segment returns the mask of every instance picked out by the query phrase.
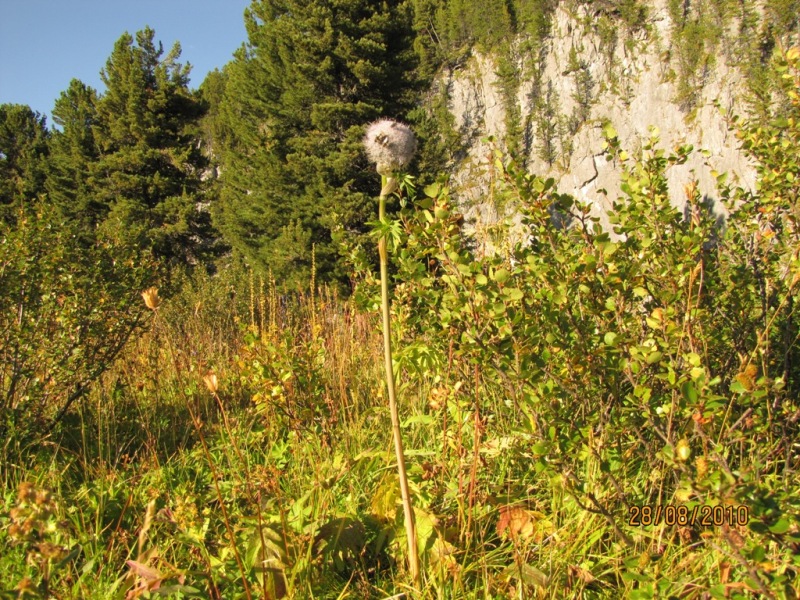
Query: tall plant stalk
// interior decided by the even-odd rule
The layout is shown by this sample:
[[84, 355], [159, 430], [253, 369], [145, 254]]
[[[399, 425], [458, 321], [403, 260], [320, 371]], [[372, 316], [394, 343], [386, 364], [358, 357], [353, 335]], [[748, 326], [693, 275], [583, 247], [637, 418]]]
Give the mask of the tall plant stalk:
[[[387, 237], [384, 232], [378, 240], [380, 263], [385, 369], [394, 441], [408, 543], [410, 572], [416, 587], [420, 588], [421, 584], [414, 515], [408, 484], [400, 426], [392, 358], [391, 331], [388, 280], [388, 260]], [[415, 136], [408, 126], [389, 119], [382, 119], [368, 126], [364, 140], [364, 147], [371, 162], [375, 163], [377, 171], [381, 176], [381, 189], [379, 201], [379, 219], [382, 224], [385, 219], [386, 198], [399, 186], [394, 174], [410, 163], [417, 145]]]
[[[393, 368], [388, 279], [388, 263], [387, 240], [386, 235], [379, 239], [378, 246], [380, 261], [382, 322], [384, 343], [384, 354], [386, 377], [394, 442], [408, 544], [409, 552], [409, 566], [413, 581], [419, 588], [420, 582], [420, 574], [415, 523], [405, 464], [404, 452], [401, 434]], [[381, 175], [382, 187], [379, 202], [379, 218], [382, 222], [385, 217], [385, 206], [387, 197], [398, 184], [392, 176]]]

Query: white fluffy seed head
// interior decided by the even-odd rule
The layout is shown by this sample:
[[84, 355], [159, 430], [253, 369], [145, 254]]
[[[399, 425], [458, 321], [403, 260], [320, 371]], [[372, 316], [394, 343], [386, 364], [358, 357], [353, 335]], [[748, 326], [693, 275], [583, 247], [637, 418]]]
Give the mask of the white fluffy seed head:
[[382, 119], [371, 124], [368, 128], [363, 141], [367, 155], [370, 161], [376, 164], [379, 173], [387, 176], [405, 166], [411, 161], [417, 146], [416, 138], [413, 132], [408, 126], [390, 119]]

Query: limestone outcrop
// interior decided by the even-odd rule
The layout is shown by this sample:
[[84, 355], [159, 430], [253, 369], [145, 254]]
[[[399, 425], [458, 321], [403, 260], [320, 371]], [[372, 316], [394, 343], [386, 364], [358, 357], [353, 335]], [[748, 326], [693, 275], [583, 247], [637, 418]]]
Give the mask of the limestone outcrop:
[[[447, 94], [448, 106], [463, 145], [463, 154], [453, 167], [452, 188], [467, 217], [479, 228], [498, 220], [498, 209], [487, 201], [485, 191], [491, 174], [489, 136], [493, 136], [502, 148], [508, 145], [509, 110], [518, 121], [519, 138], [517, 148], [528, 172], [555, 178], [559, 190], [589, 203], [606, 226], [605, 212], [619, 193], [619, 166], [606, 160], [602, 124], [609, 123], [617, 130], [622, 147], [634, 154], [657, 127], [661, 147], [668, 151], [683, 143], [709, 152], [707, 157], [696, 151], [685, 164], [670, 168], [668, 175], [673, 202], [680, 207], [685, 199], [684, 186], [696, 178], [701, 193], [713, 200], [718, 192], [712, 170], [728, 173], [728, 181], [752, 190], [756, 170], [741, 149], [723, 114], [744, 113], [742, 74], [721, 51], [704, 74], [690, 107], [682, 97], [676, 53], [671, 51], [671, 23], [666, 3], [660, 0], [651, 5], [647, 24], [610, 45], [594, 27], [591, 4], [572, 7], [562, 3], [555, 11], [549, 36], [535, 55], [516, 52], [518, 79], [509, 103], [508, 83], [498, 75], [498, 59], [474, 50], [461, 67], [441, 73], [434, 86]], [[505, 214], [514, 207], [502, 207]], [[597, 191], [607, 189], [608, 197]]]

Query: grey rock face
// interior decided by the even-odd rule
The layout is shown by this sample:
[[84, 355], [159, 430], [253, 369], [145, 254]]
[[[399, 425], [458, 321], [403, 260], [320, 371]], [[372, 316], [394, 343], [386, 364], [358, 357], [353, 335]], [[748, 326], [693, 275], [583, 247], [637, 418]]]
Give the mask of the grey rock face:
[[[557, 189], [590, 204], [606, 228], [605, 212], [619, 194], [619, 166], [606, 161], [603, 146], [602, 124], [609, 121], [616, 130], [623, 148], [634, 154], [650, 136], [652, 127], [659, 129], [660, 147], [668, 151], [684, 143], [711, 152], [707, 158], [696, 151], [685, 164], [673, 167], [667, 172], [673, 202], [680, 209], [685, 201], [684, 186], [696, 178], [700, 192], [712, 200], [718, 195], [712, 170], [728, 173], [729, 182], [753, 189], [756, 171], [737, 144], [719, 107], [726, 109], [728, 114], [745, 112], [741, 102], [742, 75], [720, 54], [713, 68], [707, 72], [692, 111], [679, 104], [678, 68], [669, 54], [671, 26], [665, 1], [659, 0], [650, 5], [649, 26], [627, 40], [619, 40], [612, 52], [602, 47], [603, 41], [591, 24], [592, 17], [586, 4], [570, 12], [562, 3], [554, 15], [551, 32], [537, 56], [518, 56], [518, 70], [521, 74], [516, 99], [523, 135], [523, 156], [527, 171], [557, 180]], [[477, 230], [485, 229], [504, 216], [513, 216], [513, 207], [497, 208], [486, 201], [485, 191], [492, 176], [490, 147], [483, 139], [494, 136], [502, 149], [505, 139], [508, 104], [503, 97], [495, 58], [474, 51], [462, 69], [442, 75], [435, 84], [448, 90], [449, 107], [467, 154], [453, 169], [452, 186], [457, 199]], [[549, 131], [556, 159], [551, 162], [542, 157]], [[608, 190], [608, 198], [597, 191], [602, 189]], [[550, 112], [541, 110], [544, 103]]]

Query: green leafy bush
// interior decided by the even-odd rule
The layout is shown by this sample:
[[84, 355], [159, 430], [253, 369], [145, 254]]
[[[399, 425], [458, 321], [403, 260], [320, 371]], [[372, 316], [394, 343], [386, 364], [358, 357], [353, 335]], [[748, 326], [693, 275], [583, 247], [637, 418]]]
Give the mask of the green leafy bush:
[[51, 220], [46, 204], [39, 204], [30, 210], [20, 213], [14, 225], [3, 225], [0, 231], [0, 335], [0, 425], [5, 430], [14, 429], [24, 435], [53, 425], [108, 367], [143, 320], [145, 308], [140, 295], [155, 274], [155, 264], [143, 254], [125, 247], [109, 239], [101, 239], [89, 248], [77, 241], [78, 232], [69, 225]]
[[[673, 206], [667, 184], [668, 169], [684, 163], [694, 149], [688, 145], [668, 153], [659, 148], [657, 130], [634, 158], [621, 149], [613, 127], [604, 127], [608, 157], [622, 172], [621, 192], [609, 214], [612, 231], [604, 231], [585, 205], [555, 190], [555, 182], [527, 174], [498, 154], [495, 166], [503, 176], [494, 198], [512, 198], [521, 209], [524, 237], [510, 252], [481, 256], [462, 233], [445, 187], [428, 186], [424, 197], [407, 199], [394, 253], [398, 257], [396, 313], [403, 338], [399, 361], [418, 375], [435, 374], [446, 385], [458, 389], [475, 421], [471, 433], [476, 460], [487, 437], [504, 435], [524, 469], [516, 474], [545, 505], [566, 494], [583, 510], [603, 516], [612, 526], [593, 552], [603, 555], [662, 555], [670, 550], [634, 527], [636, 507], [673, 506], [682, 522], [661, 523], [661, 539], [681, 545], [706, 545], [740, 566], [734, 577], [744, 589], [774, 597], [792, 597], [799, 566], [797, 557], [800, 477], [794, 443], [800, 433], [797, 296], [800, 280], [797, 146], [800, 141], [800, 51], [776, 59], [792, 106], [765, 127], [738, 120], [743, 147], [758, 161], [759, 183], [755, 193], [726, 185], [724, 175], [718, 175], [720, 201], [730, 214], [721, 218], [692, 182], [684, 188], [684, 207]], [[659, 581], [651, 561], [625, 561], [621, 576], [635, 597], [682, 592], [689, 583]], [[728, 514], [716, 534], [702, 529], [697, 514]], [[716, 598], [729, 593], [727, 578], [711, 589]], [[481, 477], [476, 468], [471, 473], [470, 495]]]

